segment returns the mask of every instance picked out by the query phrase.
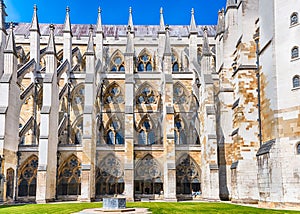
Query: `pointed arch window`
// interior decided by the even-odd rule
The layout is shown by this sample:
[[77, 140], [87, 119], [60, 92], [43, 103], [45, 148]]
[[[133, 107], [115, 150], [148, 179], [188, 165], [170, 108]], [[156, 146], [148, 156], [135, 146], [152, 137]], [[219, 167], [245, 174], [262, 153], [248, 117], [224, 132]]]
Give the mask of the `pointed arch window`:
[[176, 51], [172, 50], [171, 63], [172, 61], [172, 71], [175, 72], [179, 72], [179, 64], [178, 55], [174, 52]]
[[111, 119], [107, 126], [106, 133], [106, 144], [111, 145], [120, 144], [124, 144], [124, 137], [123, 130], [121, 126], [121, 124], [117, 118], [112, 118], [114, 119]]
[[293, 77], [293, 88], [300, 87], [300, 77], [297, 75]]
[[125, 185], [124, 180], [124, 171], [122, 166], [120, 160], [113, 155], [108, 155], [108, 156], [104, 158], [101, 162], [99, 167], [97, 167], [96, 172], [96, 195], [104, 195], [123, 194]]
[[299, 57], [299, 48], [296, 46], [294, 46], [291, 51], [291, 58], [294, 59]]
[[85, 98], [85, 89], [83, 84], [80, 84], [80, 85], [74, 88], [72, 94], [72, 106], [75, 111], [83, 111], [84, 102]]
[[291, 14], [293, 15], [290, 16], [290, 24], [291, 26], [297, 24], [298, 22], [298, 14], [299, 13], [295, 12]]
[[137, 94], [138, 94], [137, 96], [136, 103], [139, 104], [155, 104], [157, 99], [157, 97], [153, 89], [148, 85], [145, 86], [139, 90]]
[[73, 127], [73, 136], [72, 140], [73, 144], [80, 145], [78, 144], [82, 144], [82, 140], [83, 126], [83, 118], [81, 117], [80, 116], [76, 122], [76, 123]]
[[136, 164], [135, 173], [135, 193], [138, 194], [159, 194], [163, 189], [163, 177], [159, 163], [154, 159], [152, 155], [148, 154]]
[[152, 67], [152, 60], [151, 56], [147, 53], [146, 52], [142, 54], [141, 54], [138, 59], [138, 64], [137, 68], [139, 72], [148, 71], [148, 72], [153, 70]]
[[112, 56], [112, 58], [110, 64], [110, 71], [115, 72], [123, 72], [125, 71], [125, 67], [124, 58], [122, 54], [118, 51]]
[[176, 85], [175, 83], [173, 90], [174, 90], [173, 93], [174, 93], [173, 100], [174, 104], [186, 104], [188, 102], [188, 98], [187, 97], [185, 88], [180, 84], [178, 82]]
[[121, 89], [118, 84], [112, 84], [112, 85], [108, 87], [104, 94], [104, 103], [107, 104], [117, 104], [124, 103], [124, 97], [121, 91]]
[[60, 165], [58, 172], [58, 183], [57, 194], [60, 195], [68, 196], [75, 195], [80, 195], [81, 193], [81, 164], [76, 156], [72, 155], [72, 156]]
[[185, 126], [183, 120], [178, 116], [177, 116], [174, 121], [174, 127], [175, 125], [174, 130], [175, 144], [179, 145], [180, 144], [187, 144], [187, 137], [185, 131]]
[[201, 193], [201, 172], [199, 168], [193, 159], [188, 155], [181, 157], [176, 165], [176, 190], [177, 194], [190, 194], [193, 192], [192, 191]]
[[6, 176], [6, 196], [11, 199], [13, 199], [14, 187], [14, 170], [11, 168], [10, 167], [7, 171]]
[[139, 126], [138, 137], [138, 144], [143, 145], [150, 145], [155, 144], [157, 143], [156, 138], [156, 137], [153, 126], [152, 122], [148, 116], [145, 116], [142, 120]]
[[298, 143], [296, 148], [297, 150], [297, 154], [300, 155], [300, 143]]
[[20, 169], [18, 177], [19, 177], [18, 182], [18, 196], [21, 197], [25, 197], [36, 196], [36, 181], [38, 162], [38, 158], [35, 156], [34, 156], [26, 160], [25, 162], [20, 168]]

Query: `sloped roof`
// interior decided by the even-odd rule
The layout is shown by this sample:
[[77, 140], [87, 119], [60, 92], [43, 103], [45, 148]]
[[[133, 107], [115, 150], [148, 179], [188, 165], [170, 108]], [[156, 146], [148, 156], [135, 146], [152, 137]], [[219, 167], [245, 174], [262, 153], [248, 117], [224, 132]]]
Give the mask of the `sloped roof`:
[[[160, 29], [160, 25], [135, 25], [134, 27], [135, 37], [150, 36], [156, 36]], [[111, 37], [126, 36], [127, 29], [127, 25], [103, 25], [103, 32], [105, 37]], [[189, 35], [189, 25], [169, 25], [170, 33], [170, 37], [184, 37]], [[72, 33], [74, 37], [88, 36], [90, 24], [72, 24]], [[15, 35], [21, 35], [28, 36], [31, 25], [30, 23], [14, 23], [14, 31]], [[49, 29], [50, 24], [39, 24], [40, 30], [41, 35], [49, 35], [50, 30]], [[63, 32], [64, 24], [55, 24], [55, 33], [54, 31], [55, 36], [62, 36]], [[207, 32], [209, 37], [214, 37], [216, 33], [216, 25], [207, 25]], [[197, 27], [198, 35], [201, 36], [203, 35], [203, 28], [206, 26], [198, 25]], [[93, 25], [94, 29], [96, 29], [96, 25]], [[7, 29], [9, 26], [7, 23]]]

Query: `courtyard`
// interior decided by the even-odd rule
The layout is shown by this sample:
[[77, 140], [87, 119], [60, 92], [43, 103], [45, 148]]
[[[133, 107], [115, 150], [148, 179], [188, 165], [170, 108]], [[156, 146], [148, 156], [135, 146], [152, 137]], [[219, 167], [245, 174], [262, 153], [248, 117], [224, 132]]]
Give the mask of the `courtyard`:
[[[237, 205], [226, 203], [220, 203], [198, 202], [181, 202], [177, 203], [159, 202], [131, 202], [127, 203], [127, 208], [140, 207], [148, 208], [154, 214], [178, 214], [183, 213], [187, 214], [192, 213], [244, 213], [300, 213], [300, 211], [277, 210], [265, 209], [261, 209], [253, 207]], [[60, 203], [38, 204], [30, 204], [8, 205], [0, 205], [0, 213], [3, 214], [7, 213], [22, 214], [31, 213], [29, 214], [54, 213], [62, 213], [66, 214], [79, 212], [85, 209], [94, 208], [101, 208], [103, 204], [99, 202], [87, 203], [79, 203], [75, 202], [73, 203]]]

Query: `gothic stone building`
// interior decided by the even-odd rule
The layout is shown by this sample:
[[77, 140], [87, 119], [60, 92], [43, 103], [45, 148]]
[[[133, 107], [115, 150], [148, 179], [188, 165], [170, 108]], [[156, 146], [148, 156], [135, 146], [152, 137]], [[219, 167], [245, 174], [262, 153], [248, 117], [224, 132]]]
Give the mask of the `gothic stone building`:
[[264, 207], [287, 206], [299, 206], [300, 196], [300, 105], [299, 40], [297, 36], [300, 32], [298, 16], [300, 7], [296, 0], [227, 0], [226, 8], [219, 11], [217, 26], [197, 26], [192, 9], [190, 26], [169, 26], [164, 24], [163, 12], [161, 8], [159, 25], [147, 26], [137, 26], [133, 24], [132, 11], [129, 11], [128, 25], [102, 25], [100, 8], [96, 25], [71, 25], [69, 8], [67, 8], [64, 24], [39, 24], [36, 5], [31, 23], [5, 23], [6, 6], [1, 0], [0, 13], [0, 110], [1, 200], [6, 201], [34, 201], [41, 203], [56, 200], [72, 200], [89, 201], [119, 194], [130, 200], [139, 200], [145, 198], [173, 201], [191, 198], [191, 192], [198, 192], [203, 200], [230, 200], [234, 202], [258, 203]]

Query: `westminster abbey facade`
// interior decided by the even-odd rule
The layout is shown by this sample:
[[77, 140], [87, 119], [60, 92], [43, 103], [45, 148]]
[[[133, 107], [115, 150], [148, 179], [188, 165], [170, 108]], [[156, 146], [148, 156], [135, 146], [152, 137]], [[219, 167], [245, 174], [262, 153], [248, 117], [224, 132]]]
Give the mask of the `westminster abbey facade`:
[[[133, 201], [145, 199], [171, 201], [192, 199], [195, 192], [201, 200], [228, 200], [245, 203], [257, 203], [265, 207], [288, 206], [299, 206], [300, 174], [300, 105], [299, 40], [296, 35], [299, 30], [298, 15], [300, 7], [282, 0], [227, 0], [226, 8], [219, 11], [217, 25], [206, 26], [196, 25], [193, 8], [189, 26], [165, 26], [162, 8], [160, 14], [159, 25], [135, 26], [133, 20], [133, 11], [129, 9], [128, 25], [102, 25], [100, 7], [96, 25], [71, 24], [71, 9], [67, 8], [64, 24], [39, 24], [37, 9], [34, 5], [32, 23], [5, 23], [6, 7], [2, 0], [0, 7], [0, 98], [0, 138], [1, 172], [0, 199], [5, 202], [19, 201], [45, 203], [50, 201], [73, 200], [85, 201], [100, 200], [104, 197], [121, 196]], [[287, 5], [283, 13], [280, 7], [283, 3]], [[288, 31], [289, 39], [282, 39], [287, 32]]]

